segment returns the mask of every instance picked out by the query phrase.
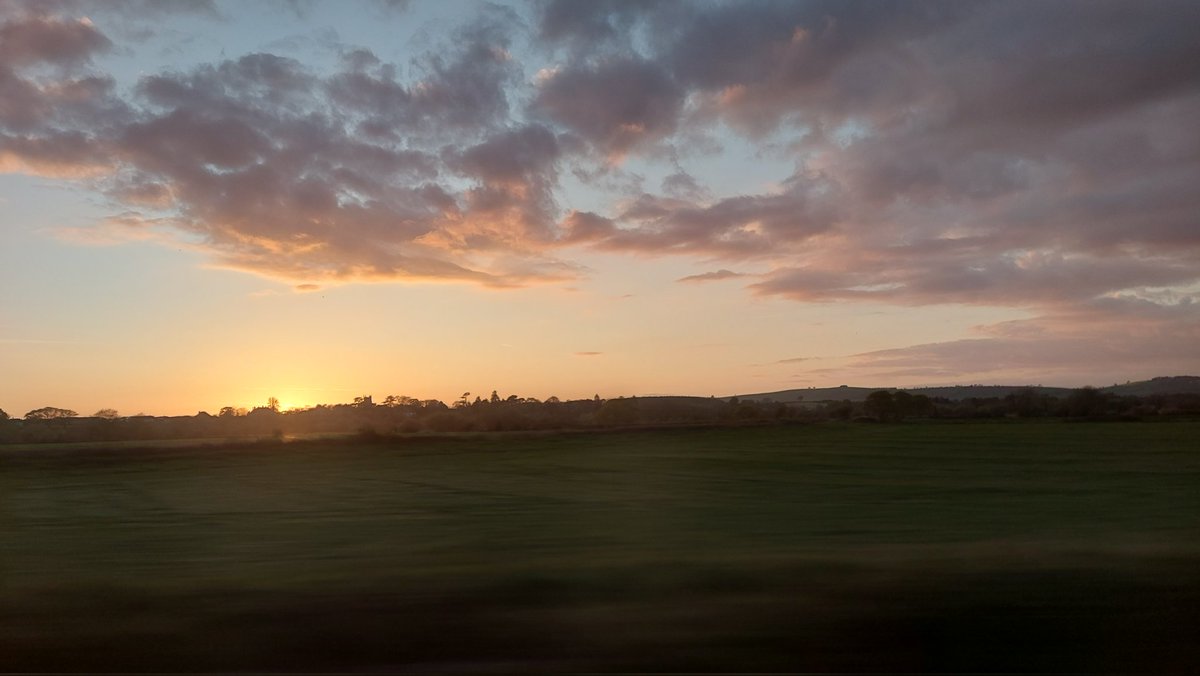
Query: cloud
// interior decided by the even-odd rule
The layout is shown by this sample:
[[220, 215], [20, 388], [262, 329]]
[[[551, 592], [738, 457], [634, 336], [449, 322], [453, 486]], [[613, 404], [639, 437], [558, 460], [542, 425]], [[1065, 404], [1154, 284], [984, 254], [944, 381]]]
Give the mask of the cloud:
[[[610, 219], [593, 214], [587, 237], [596, 248], [614, 251], [627, 251], [651, 254], [700, 254], [720, 256], [732, 259], [780, 253], [830, 229], [839, 218], [838, 207], [830, 198], [831, 191], [815, 180], [776, 194], [734, 196], [704, 204], [685, 199], [657, 196], [645, 193], [626, 202], [618, 214]], [[577, 223], [567, 223], [568, 241], [579, 241]], [[605, 219], [612, 227], [600, 227], [597, 219]]]
[[66, 132], [42, 137], [0, 134], [0, 173], [23, 173], [53, 178], [81, 178], [103, 174], [111, 169], [111, 163], [102, 150], [93, 140], [81, 134]]
[[687, 276], [676, 280], [678, 282], [689, 283], [716, 281], [747, 276], [743, 273], [738, 273], [725, 269], [721, 269], [716, 271]]
[[424, 241], [475, 249], [502, 249], [515, 251], [539, 248], [556, 238], [555, 222], [557, 206], [552, 193], [555, 183], [555, 167], [561, 151], [554, 134], [537, 124], [515, 129], [500, 131], [480, 143], [461, 150], [450, 150], [444, 153], [444, 159], [449, 169], [473, 180], [475, 185], [462, 192], [462, 210], [453, 230], [429, 235]]
[[591, 351], [582, 351], [580, 352], [576, 352], [574, 356], [587, 357], [591, 357], [600, 356], [604, 354], [603, 352]]
[[540, 5], [539, 32], [542, 39], [552, 44], [573, 44], [580, 48], [586, 49], [598, 44], [619, 40], [627, 35], [642, 15], [654, 9], [656, 4], [653, 0], [596, 0], [581, 3], [570, 0], [548, 0]]
[[[503, 288], [577, 277], [580, 268], [541, 253], [542, 244], [555, 238], [556, 206], [552, 192], [559, 149], [556, 134], [539, 125], [507, 127], [507, 85], [513, 73], [504, 28], [481, 20], [464, 29], [455, 48], [431, 53], [419, 61], [420, 80], [405, 86], [394, 79], [395, 68], [360, 55], [332, 74], [316, 72], [296, 60], [269, 54], [252, 54], [178, 72], [159, 72], [142, 77], [131, 100], [117, 98], [110, 78], [66, 74], [51, 80], [0, 69], [0, 87], [18, 94], [0, 104], [0, 169], [83, 179], [121, 206], [155, 213], [144, 221], [208, 252], [214, 265], [298, 283], [401, 280], [443, 280]], [[61, 21], [62, 44], [53, 49], [16, 40], [14, 30], [4, 31], [0, 49], [10, 62], [54, 59], [75, 68], [86, 66], [88, 55], [110, 43], [90, 24]], [[112, 241], [119, 227], [97, 227], [95, 241]], [[447, 149], [439, 143], [453, 136], [468, 143]], [[335, 106], [326, 93], [343, 94]], [[472, 180], [466, 187], [453, 174]]]
[[92, 23], [86, 19], [70, 20], [37, 15], [8, 21], [0, 25], [0, 63], [9, 68], [17, 68], [34, 64], [50, 64], [67, 67], [81, 66], [89, 62], [95, 54], [112, 49], [112, 42], [96, 29]]
[[555, 71], [539, 83], [537, 95], [532, 106], [534, 111], [580, 135], [609, 158], [618, 159], [633, 148], [666, 137], [675, 130], [684, 100], [684, 92], [674, 82], [669, 73], [657, 63], [634, 58], [612, 58], [594, 65], [578, 64]]
[[[685, 101], [661, 127], [682, 134], [724, 123], [753, 141], [775, 134], [796, 165], [777, 192], [713, 197], [687, 192], [685, 181], [663, 181], [663, 196], [640, 194], [611, 209], [564, 221], [570, 240], [645, 255], [702, 255], [711, 260], [761, 260], [775, 268], [748, 288], [755, 294], [811, 302], [871, 301], [905, 305], [966, 304], [1025, 308], [1035, 316], [1020, 324], [988, 327], [972, 338], [855, 356], [850, 372], [927, 381], [1023, 371], [1035, 383], [1047, 372], [1078, 380], [1099, 360], [1132, 375], [1195, 371], [1196, 320], [1188, 291], [1200, 283], [1200, 137], [1191, 121], [1200, 117], [1200, 46], [1187, 29], [1200, 19], [1195, 3], [812, 3], [690, 5], [672, 12], [671, 21], [643, 8], [597, 6], [573, 12], [548, 4], [542, 25], [580, 64], [623, 51], [659, 65]], [[627, 34], [652, 31], [655, 39], [641, 52], [611, 35], [618, 24]]]
[[612, 220], [593, 213], [574, 210], [569, 212], [560, 224], [560, 228], [563, 233], [562, 243], [567, 244], [574, 244], [599, 241], [613, 236], [616, 232], [616, 227]]
[[389, 11], [396, 12], [407, 12], [411, 7], [413, 0], [374, 0], [374, 2]]
[[1200, 303], [1186, 302], [1167, 306], [1134, 299], [1105, 299], [1038, 317], [978, 327], [975, 337], [857, 354], [843, 360], [840, 366], [805, 371], [828, 380], [932, 384], [958, 381], [1050, 383], [1104, 385], [1095, 378], [1114, 382], [1151, 377], [1165, 373], [1194, 373], [1200, 370], [1200, 359], [1194, 347], [1200, 337]]
[[[768, 271], [748, 286], [751, 293], [808, 302], [870, 301], [906, 305], [953, 303], [1025, 308], [1046, 319], [1114, 297], [1136, 297], [1168, 306], [1200, 278], [1200, 191], [1200, 45], [1192, 34], [1200, 6], [1189, 2], [985, 3], [648, 3], [607, 0], [593, 3], [537, 2], [533, 26], [550, 64], [534, 77], [521, 62], [522, 19], [512, 10], [490, 6], [408, 64], [389, 64], [368, 49], [345, 46], [340, 64], [324, 69], [270, 53], [251, 54], [146, 75], [130, 90], [99, 69], [105, 56], [120, 48], [103, 30], [105, 18], [143, 5], [131, 2], [104, 6], [94, 23], [79, 16], [91, 6], [72, 2], [6, 3], [0, 25], [0, 169], [73, 180], [146, 219], [145, 231], [168, 233], [207, 252], [215, 264], [299, 284], [365, 281], [454, 281], [504, 288], [579, 277], [583, 268], [557, 255], [581, 249], [701, 259], [713, 267], [752, 264]], [[738, 194], [686, 163], [691, 139], [727, 137], [771, 146], [788, 164], [772, 188]], [[614, 199], [580, 200], [570, 176]], [[716, 280], [723, 269], [685, 280]], [[630, 157], [667, 172], [644, 171]]]
[[778, 360], [774, 363], [778, 364], [782, 364], [799, 363], [824, 359], [821, 357], [796, 357], [794, 358], [790, 358]]
[[661, 186], [663, 192], [672, 197], [683, 199], [703, 199], [709, 197], [709, 191], [699, 184], [694, 177], [681, 169], [663, 178]]
[[[663, 195], [634, 195], [610, 211], [566, 218], [564, 241], [647, 255], [701, 255], [730, 260], [760, 257], [778, 267], [752, 291], [804, 301], [877, 300], [907, 304], [966, 303], [1037, 307], [1080, 302], [1129, 289], [1190, 284], [1200, 280], [1200, 193], [1200, 138], [1190, 121], [1200, 116], [1200, 48], [1185, 27], [1200, 17], [1194, 3], [1133, 4], [911, 3], [697, 3], [666, 11], [634, 3], [543, 4], [542, 34], [567, 50], [571, 59], [543, 81], [535, 107], [611, 154], [650, 151], [649, 145], [619, 136], [620, 126], [646, 108], [643, 81], [654, 81], [663, 101], [647, 130], [660, 139], [722, 121], [754, 139], [770, 133], [789, 135], [797, 168], [778, 192], [710, 197], [691, 190], [686, 171], [663, 180]], [[627, 33], [655, 31], [647, 50], [616, 38], [616, 26]], [[608, 93], [604, 100], [589, 98], [594, 90]]]
[[1131, 288], [1182, 285], [1196, 280], [1198, 272], [1193, 262], [1177, 256], [1119, 257], [1064, 253], [1060, 251], [989, 250], [990, 241], [924, 243], [929, 246], [894, 247], [878, 249], [835, 249], [804, 267], [779, 269], [749, 287], [755, 294], [783, 296], [804, 301], [871, 300], [910, 305], [949, 303], [1001, 306], [1042, 307], [1085, 301]]

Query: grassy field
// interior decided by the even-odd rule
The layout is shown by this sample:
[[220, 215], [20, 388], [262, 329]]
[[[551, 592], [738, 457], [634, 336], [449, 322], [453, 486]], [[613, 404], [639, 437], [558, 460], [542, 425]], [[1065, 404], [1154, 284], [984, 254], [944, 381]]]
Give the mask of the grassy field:
[[826, 425], [591, 434], [402, 439], [369, 444], [335, 440], [223, 447], [0, 449], [0, 671], [823, 671], [1190, 672], [1200, 659], [1200, 423]]

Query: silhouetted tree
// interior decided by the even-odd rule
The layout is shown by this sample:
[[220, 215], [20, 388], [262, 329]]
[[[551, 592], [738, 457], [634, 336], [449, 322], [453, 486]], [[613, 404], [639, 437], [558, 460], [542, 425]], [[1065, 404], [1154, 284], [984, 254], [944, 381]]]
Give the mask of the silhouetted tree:
[[909, 417], [922, 417], [930, 415], [933, 411], [932, 401], [925, 395], [914, 395], [902, 390], [892, 393], [893, 409], [891, 418], [897, 422]]
[[596, 415], [597, 422], [606, 425], [628, 425], [640, 421], [640, 412], [636, 399], [617, 398], [605, 401]]
[[52, 407], [43, 407], [45, 408], [36, 409], [29, 412], [23, 417], [28, 420], [43, 420], [75, 417], [79, 414], [71, 410]]
[[119, 416], [118, 412], [114, 409], [110, 408], [104, 408], [95, 412], [92, 417], [110, 420], [116, 420]]
[[826, 404], [825, 409], [826, 414], [831, 418], [838, 420], [849, 420], [854, 414], [854, 404], [848, 400], [830, 402]]
[[864, 402], [864, 410], [867, 414], [877, 418], [881, 421], [889, 421], [895, 419], [896, 415], [896, 402], [891, 392], [883, 390], [879, 390], [869, 394]]
[[2, 409], [0, 409], [0, 421], [6, 421], [10, 419], [10, 416]]
[[1041, 396], [1033, 388], [1025, 387], [1007, 395], [1004, 399], [1009, 408], [1010, 413], [1019, 417], [1032, 417], [1044, 415], [1046, 407]]
[[273, 411], [278, 412], [280, 407], [280, 401], [275, 397], [269, 397], [267, 401], [266, 408], [267, 408]]
[[1091, 387], [1086, 387], [1072, 391], [1066, 402], [1067, 415], [1073, 417], [1099, 417], [1106, 414], [1110, 399], [1109, 395]]

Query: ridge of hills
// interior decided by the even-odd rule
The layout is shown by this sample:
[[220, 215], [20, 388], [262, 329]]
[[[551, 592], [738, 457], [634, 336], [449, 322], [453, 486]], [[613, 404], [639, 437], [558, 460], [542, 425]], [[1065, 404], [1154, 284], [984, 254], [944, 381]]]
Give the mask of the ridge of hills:
[[[734, 395], [741, 401], [778, 402], [864, 401], [870, 393], [881, 390], [893, 391], [905, 391], [911, 394], [953, 400], [961, 400], [973, 398], [1001, 398], [1021, 390], [1031, 389], [1039, 394], [1062, 398], [1077, 388], [1019, 385], [963, 385], [956, 386], [911, 388], [842, 386], [838, 387], [793, 389], [773, 392]], [[1123, 396], [1140, 396], [1200, 393], [1200, 376], [1163, 376], [1147, 380], [1096, 388], [1100, 391]], [[733, 396], [720, 398], [729, 401]]]

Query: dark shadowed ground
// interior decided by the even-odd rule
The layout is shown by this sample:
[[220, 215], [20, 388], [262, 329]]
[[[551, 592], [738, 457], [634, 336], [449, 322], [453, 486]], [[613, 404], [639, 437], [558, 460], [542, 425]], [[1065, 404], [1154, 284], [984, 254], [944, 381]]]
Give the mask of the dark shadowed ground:
[[940, 424], [779, 427], [552, 436], [490, 436], [355, 443], [330, 441], [217, 448], [0, 450], [0, 671], [756, 671], [1191, 672], [1200, 654], [1200, 423], [1157, 424]]

